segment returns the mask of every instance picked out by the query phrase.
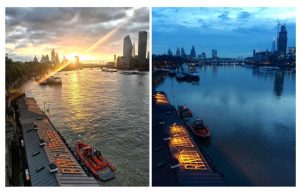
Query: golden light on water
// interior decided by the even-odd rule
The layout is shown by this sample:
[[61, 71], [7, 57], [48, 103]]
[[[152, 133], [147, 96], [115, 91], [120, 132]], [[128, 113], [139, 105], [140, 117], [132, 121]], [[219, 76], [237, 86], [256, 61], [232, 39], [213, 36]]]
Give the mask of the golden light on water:
[[70, 90], [71, 92], [71, 96], [69, 97], [71, 102], [71, 107], [74, 107], [71, 109], [77, 109], [75, 108], [81, 105], [77, 104], [81, 101], [79, 99], [80, 97], [78, 81], [78, 75], [77, 73], [73, 73], [71, 74], [70, 75], [70, 80], [69, 78], [70, 84], [71, 90]]
[[71, 62], [68, 62], [68, 63], [61, 65], [57, 67], [55, 67], [55, 69], [49, 73], [48, 72], [47, 76], [44, 77], [39, 80], [38, 83], [40, 83], [44, 81], [50, 77], [53, 76], [58, 72], [67, 66], [71, 64]]

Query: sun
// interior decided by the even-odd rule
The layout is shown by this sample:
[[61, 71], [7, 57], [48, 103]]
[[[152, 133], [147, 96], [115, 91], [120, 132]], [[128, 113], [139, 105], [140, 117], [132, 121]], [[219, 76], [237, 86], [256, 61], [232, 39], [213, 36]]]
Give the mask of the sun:
[[82, 61], [87, 61], [94, 60], [95, 58], [94, 56], [88, 55], [84, 55], [77, 53], [74, 52], [65, 56], [67, 60], [68, 60], [73, 63], [75, 62], [75, 57], [78, 56], [81, 62]]
[[67, 60], [73, 63], [75, 62], [75, 56], [79, 56], [80, 58], [80, 55], [76, 53], [72, 52], [74, 53], [69, 54], [65, 56]]

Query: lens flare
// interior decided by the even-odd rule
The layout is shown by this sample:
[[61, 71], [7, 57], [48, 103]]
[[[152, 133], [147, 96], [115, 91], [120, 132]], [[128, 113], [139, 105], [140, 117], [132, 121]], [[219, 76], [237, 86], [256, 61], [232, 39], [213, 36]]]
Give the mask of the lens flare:
[[[113, 29], [106, 34], [102, 37], [95, 43], [88, 48], [84, 53], [84, 55], [90, 52], [102, 44], [106, 41], [113, 35], [122, 27], [130, 22], [130, 20], [134, 15], [134, 11], [135, 13], [136, 8], [132, 8], [134, 9], [129, 10], [127, 14], [127, 16], [123, 21], [123, 22]], [[39, 83], [43, 81], [44, 81], [58, 72], [64, 68], [71, 64], [71, 62], [69, 62], [67, 63], [57, 67], [44, 77], [40, 80], [37, 82]]]

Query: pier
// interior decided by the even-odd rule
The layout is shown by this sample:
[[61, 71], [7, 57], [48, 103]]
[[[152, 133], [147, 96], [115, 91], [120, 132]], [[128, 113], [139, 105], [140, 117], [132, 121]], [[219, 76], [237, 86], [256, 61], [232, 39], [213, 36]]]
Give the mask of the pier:
[[152, 181], [154, 186], [225, 186], [224, 180], [222, 174], [214, 170], [209, 158], [205, 153], [200, 151], [200, 150], [194, 142], [187, 129], [182, 119], [178, 115], [175, 107], [170, 104], [165, 93], [153, 91], [152, 106], [152, 128], [152, 156], [153, 160], [152, 167], [153, 177]]
[[87, 175], [75, 157], [71, 149], [63, 138], [53, 125], [49, 119], [39, 107], [34, 98], [26, 97], [24, 96], [16, 100], [16, 115], [17, 123], [21, 133], [20, 142], [22, 150], [24, 153], [25, 181], [28, 185], [35, 186], [99, 186], [99, 185], [95, 178]]

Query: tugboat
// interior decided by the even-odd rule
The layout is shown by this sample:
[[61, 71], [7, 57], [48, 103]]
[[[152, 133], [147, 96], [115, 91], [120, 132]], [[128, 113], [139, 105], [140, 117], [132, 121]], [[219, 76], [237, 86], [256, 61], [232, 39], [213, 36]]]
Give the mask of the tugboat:
[[190, 126], [191, 131], [197, 136], [201, 138], [208, 138], [210, 137], [210, 133], [209, 128], [204, 125], [203, 120], [200, 120], [198, 117]]
[[180, 105], [178, 108], [178, 110], [180, 117], [184, 118], [188, 117], [192, 117], [193, 116], [192, 113], [188, 107], [184, 105]]
[[94, 176], [102, 181], [107, 181], [113, 178], [114, 178], [114, 173], [117, 169], [105, 159], [102, 155], [100, 151], [94, 149], [94, 148], [87, 144], [77, 141], [75, 145], [75, 152], [77, 157], [83, 162], [84, 166], [88, 168], [93, 174]]

